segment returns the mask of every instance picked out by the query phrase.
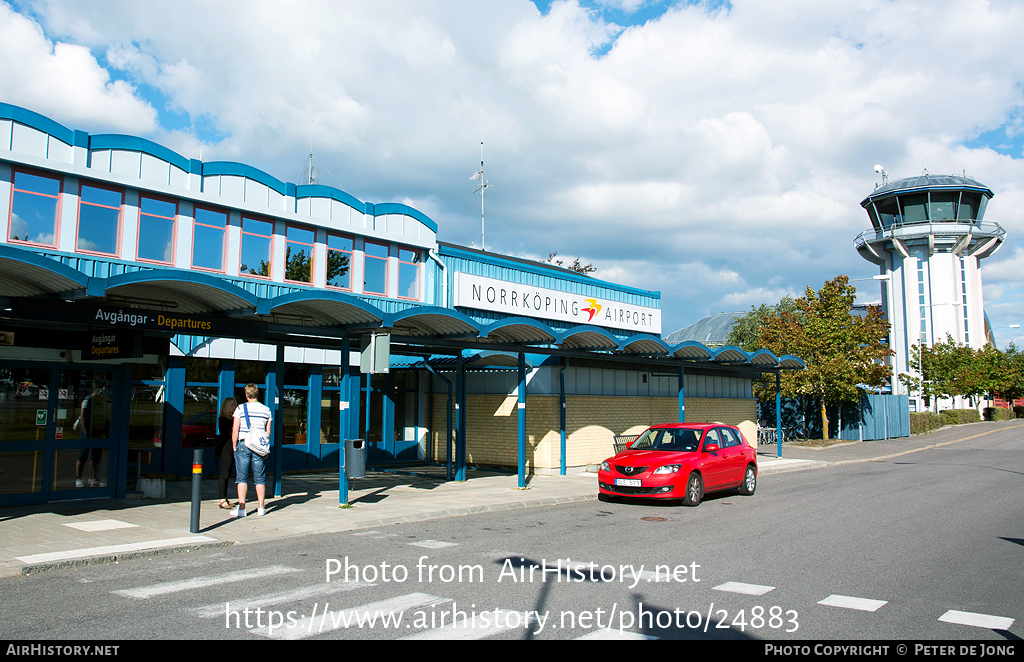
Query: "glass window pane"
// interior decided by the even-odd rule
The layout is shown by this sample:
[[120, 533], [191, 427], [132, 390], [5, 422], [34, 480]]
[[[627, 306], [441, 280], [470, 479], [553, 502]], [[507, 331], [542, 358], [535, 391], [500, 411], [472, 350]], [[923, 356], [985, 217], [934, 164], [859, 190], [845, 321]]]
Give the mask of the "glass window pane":
[[0, 495], [10, 494], [35, 493], [42, 491], [43, 451], [9, 451], [0, 453], [0, 464], [3, 468], [3, 473], [0, 473]]
[[401, 261], [418, 263], [420, 260], [420, 252], [417, 250], [403, 248], [399, 248], [399, 260]]
[[[36, 425], [36, 411], [47, 407], [47, 400], [39, 400], [39, 390], [49, 388], [50, 372], [46, 369], [0, 368], [0, 448], [6, 441], [34, 441], [39, 439], [40, 431], [46, 428]], [[63, 403], [65, 420], [70, 414], [71, 404]]]
[[227, 223], [227, 214], [223, 212], [209, 210], [197, 207], [195, 210], [195, 219], [196, 223], [218, 227], [226, 227]]
[[307, 432], [308, 390], [302, 389], [285, 389], [283, 398], [282, 415], [284, 426], [284, 435], [283, 444], [305, 444]]
[[26, 241], [48, 245], [55, 245], [57, 210], [57, 197], [48, 197], [17, 191], [13, 192], [10, 235], [12, 240]]
[[243, 234], [241, 250], [241, 273], [269, 277], [270, 273], [271, 247], [271, 239], [267, 237]]
[[120, 207], [122, 203], [122, 192], [107, 189], [83, 185], [81, 188], [81, 201], [85, 203], [102, 205], [112, 207]]
[[333, 250], [327, 250], [327, 286], [351, 289], [350, 271], [351, 254], [345, 252]]
[[170, 263], [173, 259], [174, 219], [141, 214], [140, 219], [140, 226], [138, 244], [138, 258], [143, 259]]
[[420, 289], [419, 280], [420, 268], [418, 264], [399, 263], [399, 287], [398, 296], [408, 298], [413, 298], [418, 299], [420, 295]]
[[309, 229], [290, 226], [287, 229], [287, 237], [288, 241], [295, 241], [310, 244], [314, 244], [315, 232]]
[[957, 216], [958, 220], [976, 220], [979, 202], [978, 198], [971, 196], [965, 193], [962, 196], [959, 204]]
[[219, 271], [223, 270], [224, 246], [224, 230], [202, 226], [197, 224], [194, 230], [193, 255], [193, 265], [200, 267]]
[[141, 204], [141, 212], [144, 214], [156, 215], [165, 217], [174, 218], [177, 212], [175, 203], [167, 201], [144, 197], [142, 197]]
[[273, 224], [270, 222], [248, 218], [244, 218], [242, 222], [242, 228], [243, 232], [256, 234], [266, 236], [268, 237], [273, 234]]
[[386, 294], [387, 260], [380, 259], [372, 257], [366, 257], [364, 264], [364, 292], [380, 294]]
[[[235, 382], [243, 387], [248, 383], [252, 383], [262, 388], [266, 381], [267, 373], [267, 364], [259, 361], [253, 361], [237, 360], [235, 366]], [[246, 401], [243, 392], [239, 404]]]
[[930, 219], [938, 221], [945, 220], [954, 220], [954, 202], [959, 195], [952, 193], [939, 193], [931, 192], [930, 213]]
[[220, 372], [220, 360], [202, 358], [186, 357], [186, 382], [190, 384], [197, 383], [218, 383]]
[[120, 208], [114, 209], [86, 204], [80, 204], [77, 249], [114, 255], [117, 251], [117, 245], [120, 215]]
[[294, 244], [289, 241], [286, 248], [286, 254], [285, 277], [286, 280], [311, 283], [312, 263], [312, 254], [311, 247], [301, 244]]
[[904, 219], [905, 223], [923, 222], [927, 220], [927, 195], [922, 194], [920, 195], [905, 196], [902, 200], [904, 212]]
[[367, 241], [364, 243], [364, 251], [367, 256], [371, 256], [383, 258], [389, 257], [389, 247], [386, 245], [377, 244]]
[[340, 427], [340, 394], [337, 390], [332, 392], [323, 392], [321, 402], [321, 428], [319, 438], [319, 444], [337, 444], [341, 442], [342, 438]]
[[352, 251], [354, 248], [354, 241], [352, 238], [338, 235], [328, 234], [327, 244], [328, 248], [338, 250]]
[[99, 481], [104, 484], [109, 484], [108, 475], [108, 457], [109, 453], [107, 448], [87, 448], [81, 449], [57, 450], [54, 456], [54, 468], [52, 490], [76, 490], [78, 478], [85, 481], [84, 487], [89, 487], [89, 481]]
[[60, 180], [36, 175], [23, 172], [14, 172], [14, 188], [50, 196], [57, 196], [60, 192]]

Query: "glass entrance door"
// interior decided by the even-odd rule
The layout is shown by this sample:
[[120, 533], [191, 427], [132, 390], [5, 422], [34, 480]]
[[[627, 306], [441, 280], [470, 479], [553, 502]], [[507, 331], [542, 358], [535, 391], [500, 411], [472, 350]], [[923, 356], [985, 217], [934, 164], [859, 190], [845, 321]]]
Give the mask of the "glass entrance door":
[[109, 468], [113, 425], [117, 407], [112, 396], [115, 390], [115, 372], [108, 370], [0, 365], [0, 504], [8, 505], [46, 502], [55, 500], [111, 496]]

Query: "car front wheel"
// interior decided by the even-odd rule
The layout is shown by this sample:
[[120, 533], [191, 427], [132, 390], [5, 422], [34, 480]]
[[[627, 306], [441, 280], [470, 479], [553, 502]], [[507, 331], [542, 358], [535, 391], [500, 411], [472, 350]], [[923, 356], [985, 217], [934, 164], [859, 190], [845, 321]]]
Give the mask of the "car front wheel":
[[682, 502], [684, 506], [693, 507], [699, 505], [703, 495], [703, 485], [701, 477], [697, 472], [692, 472], [688, 479], [686, 489], [686, 494]]
[[756, 468], [752, 465], [748, 465], [745, 474], [744, 479], [738, 490], [741, 495], [753, 495], [756, 488]]

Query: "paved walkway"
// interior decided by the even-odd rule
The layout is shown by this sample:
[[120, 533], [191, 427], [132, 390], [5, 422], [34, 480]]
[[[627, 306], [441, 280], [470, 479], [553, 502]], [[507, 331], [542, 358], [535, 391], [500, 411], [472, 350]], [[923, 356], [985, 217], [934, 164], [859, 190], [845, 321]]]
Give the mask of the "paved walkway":
[[[350, 483], [350, 508], [339, 508], [337, 475], [313, 474], [284, 476], [282, 498], [268, 499], [266, 516], [235, 519], [217, 506], [216, 479], [204, 479], [200, 534], [189, 533], [191, 480], [168, 482], [166, 498], [76, 501], [33, 506], [0, 508], [0, 576], [13, 576], [62, 566], [109, 562], [118, 559], [307, 534], [363, 529], [397, 523], [596, 499], [596, 474], [562, 476], [533, 476], [526, 490], [517, 489], [517, 476], [470, 470], [466, 483], [444, 483], [442, 471], [432, 469], [436, 476], [375, 473]], [[774, 446], [759, 449], [759, 465], [761, 477], [789, 471], [873, 460], [963, 441], [1007, 428], [1024, 427], [1024, 422], [1011, 421], [954, 426], [916, 437], [840, 445], [819, 449], [783, 446], [783, 458], [777, 458]], [[431, 474], [430, 468], [417, 473]]]

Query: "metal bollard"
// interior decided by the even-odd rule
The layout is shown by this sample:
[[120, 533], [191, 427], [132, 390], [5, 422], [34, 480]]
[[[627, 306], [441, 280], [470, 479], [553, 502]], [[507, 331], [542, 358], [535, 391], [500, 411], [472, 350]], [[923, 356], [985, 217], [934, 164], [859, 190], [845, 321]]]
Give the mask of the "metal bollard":
[[193, 477], [191, 507], [190, 532], [197, 535], [200, 531], [201, 486], [202, 476], [203, 453], [202, 449], [194, 449], [192, 473]]

